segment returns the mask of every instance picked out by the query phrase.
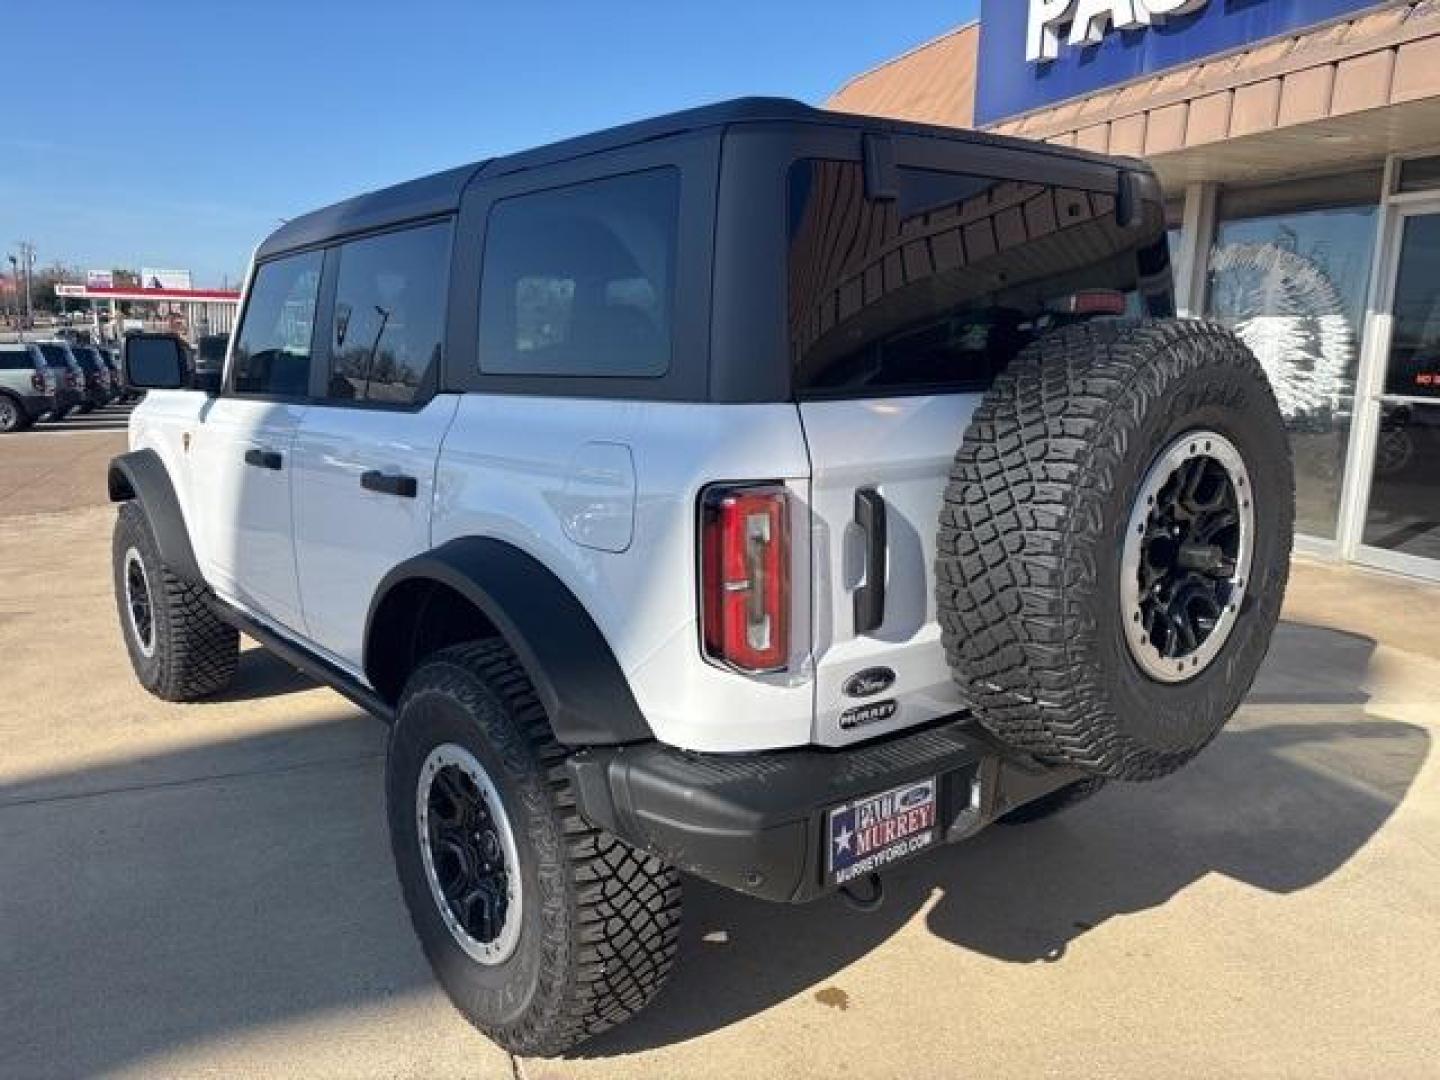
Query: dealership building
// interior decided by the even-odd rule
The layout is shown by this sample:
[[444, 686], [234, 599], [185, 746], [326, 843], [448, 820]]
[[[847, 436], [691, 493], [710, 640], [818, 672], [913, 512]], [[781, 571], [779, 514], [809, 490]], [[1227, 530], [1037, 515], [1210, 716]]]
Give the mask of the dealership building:
[[1286, 417], [1296, 462], [1299, 547], [1314, 554], [1440, 579], [1440, 0], [1376, 3], [1372, 0], [982, 0], [981, 17], [851, 80], [827, 102], [832, 108], [978, 129], [1148, 160], [1164, 186], [1181, 314], [1219, 319], [1242, 336], [1265, 364]]

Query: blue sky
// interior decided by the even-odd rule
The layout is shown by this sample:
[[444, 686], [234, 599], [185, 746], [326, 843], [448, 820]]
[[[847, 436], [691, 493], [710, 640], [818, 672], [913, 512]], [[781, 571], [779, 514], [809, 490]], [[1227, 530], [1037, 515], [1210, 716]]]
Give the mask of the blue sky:
[[[10, 60], [0, 124], [0, 253], [29, 238], [44, 265], [56, 260], [86, 268], [155, 266], [193, 269], [198, 285], [240, 276], [253, 246], [283, 218], [364, 191], [443, 168], [660, 112], [744, 94], [778, 94], [819, 103], [848, 77], [973, 17], [979, 0], [907, 0], [903, 5], [814, 0], [670, 0], [666, 2], [489, 2], [485, 0], [249, 0], [72, 0], [64, 5], [7, 2], [0, 11], [0, 37]], [[15, 108], [20, 82], [29, 95]]]

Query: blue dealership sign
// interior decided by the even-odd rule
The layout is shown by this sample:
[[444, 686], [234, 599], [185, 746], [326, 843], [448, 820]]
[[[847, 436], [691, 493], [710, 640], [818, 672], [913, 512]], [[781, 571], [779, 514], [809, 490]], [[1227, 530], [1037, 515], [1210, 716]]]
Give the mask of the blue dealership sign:
[[983, 0], [976, 109], [977, 123], [988, 124], [1115, 85], [1379, 5], [1373, 0]]

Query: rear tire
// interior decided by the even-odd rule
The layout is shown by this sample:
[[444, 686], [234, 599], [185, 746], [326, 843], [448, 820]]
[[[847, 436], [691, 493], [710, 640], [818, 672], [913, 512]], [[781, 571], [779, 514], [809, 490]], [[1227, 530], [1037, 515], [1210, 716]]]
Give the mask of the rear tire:
[[568, 752], [553, 739], [548, 720], [523, 669], [503, 641], [487, 640], [447, 648], [421, 664], [406, 683], [390, 738], [386, 767], [388, 818], [397, 872], [416, 933], [440, 983], [457, 1009], [487, 1036], [513, 1054], [558, 1055], [635, 1014], [659, 992], [674, 962], [680, 923], [680, 884], [675, 870], [582, 820], [563, 764]]
[[31, 425], [31, 419], [19, 401], [7, 394], [0, 394], [0, 433], [9, 433], [23, 431]]
[[983, 724], [1006, 743], [1039, 760], [1114, 779], [1149, 780], [1177, 770], [1210, 742], [1239, 705], [1266, 654], [1287, 583], [1293, 529], [1294, 493], [1288, 436], [1261, 365], [1239, 340], [1219, 326], [1195, 322], [1091, 322], [1057, 331], [1028, 347], [994, 383], [971, 422], [955, 461], [942, 510], [937, 554], [937, 603], [947, 657], [956, 681]]
[[134, 501], [121, 504], [112, 540], [112, 563], [118, 616], [133, 669], [140, 683], [155, 696], [168, 701], [191, 701], [214, 694], [229, 684], [238, 665], [239, 639], [235, 628], [217, 618], [210, 606], [210, 591], [177, 578], [163, 563], [150, 526], [141, 506]]

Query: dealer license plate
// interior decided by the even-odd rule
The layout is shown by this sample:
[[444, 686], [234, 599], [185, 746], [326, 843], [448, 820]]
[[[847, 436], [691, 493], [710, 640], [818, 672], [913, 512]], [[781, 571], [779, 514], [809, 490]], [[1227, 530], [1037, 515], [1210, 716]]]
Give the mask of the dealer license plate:
[[934, 843], [937, 837], [937, 780], [932, 777], [861, 798], [831, 810], [827, 814], [828, 857], [829, 876], [833, 884], [843, 884], [863, 875], [879, 870]]

